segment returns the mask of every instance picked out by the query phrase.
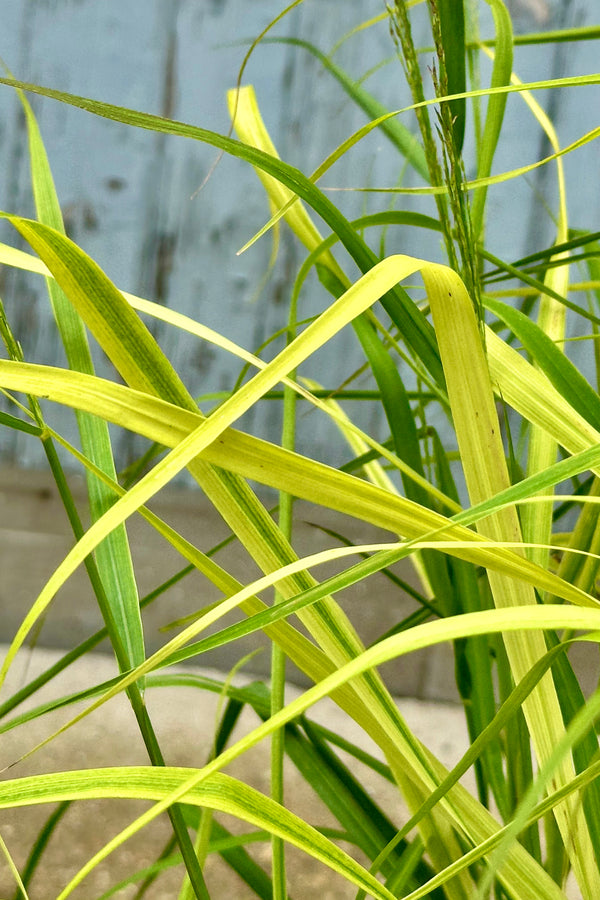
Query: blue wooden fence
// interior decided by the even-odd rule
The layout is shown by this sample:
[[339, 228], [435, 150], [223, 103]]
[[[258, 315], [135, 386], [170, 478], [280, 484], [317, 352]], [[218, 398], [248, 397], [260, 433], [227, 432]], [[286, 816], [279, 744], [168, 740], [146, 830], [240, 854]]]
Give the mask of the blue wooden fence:
[[[198, 191], [215, 160], [215, 151], [199, 143], [128, 128], [48, 100], [33, 98], [69, 231], [121, 288], [180, 309], [252, 350], [286, 322], [290, 280], [302, 252], [291, 236], [283, 232], [278, 261], [270, 278], [258, 292], [272, 250], [267, 237], [240, 258], [235, 253], [264, 222], [269, 212], [255, 173], [239, 161], [222, 158], [204, 188]], [[254, 38], [283, 7], [279, 0], [4, 0], [0, 55], [20, 79], [191, 122], [225, 134], [229, 126], [224, 94], [235, 82], [246, 48], [239, 40]], [[282, 157], [309, 173], [345, 137], [365, 122], [365, 115], [350, 104], [336, 82], [305, 49], [271, 42], [259, 48], [249, 62], [243, 80], [254, 84], [266, 122]], [[500, 257], [516, 258], [553, 237], [552, 217], [536, 200], [536, 194], [555, 174], [549, 167], [490, 192], [489, 244]], [[58, 364], [63, 360], [41, 279], [2, 270], [0, 292], [28, 360]], [[410, 103], [386, 22], [351, 36], [336, 50], [335, 61], [357, 80], [383, 60], [388, 63], [371, 72], [364, 85], [391, 109]], [[327, 52], [352, 27], [383, 12], [384, 3], [365, 0], [306, 0], [279, 24], [273, 35], [301, 37]], [[25, 122], [12, 89], [0, 87], [0, 209], [32, 214]], [[155, 324], [152, 329], [195, 395], [224, 390], [233, 385], [240, 365], [222, 352]], [[383, 186], [414, 183], [384, 136], [376, 133], [341, 160], [322, 182], [329, 187]], [[584, 42], [567, 47], [552, 44], [516, 51], [515, 70], [524, 81], [596, 70], [598, 43]], [[600, 178], [583, 181], [580, 172], [600, 173], [598, 141], [572, 154], [566, 162], [572, 225], [597, 230], [600, 204]], [[597, 87], [583, 90], [539, 93], [538, 99], [551, 108], [563, 145], [598, 125], [600, 98]], [[510, 99], [498, 171], [533, 161], [547, 152], [540, 130], [520, 97]], [[591, 24], [598, 19], [597, 0], [513, 0], [516, 28]], [[350, 329], [316, 359], [310, 373], [328, 386], [336, 386], [362, 365], [362, 355]], [[331, 461], [344, 455], [337, 437], [319, 415], [308, 413], [302, 424], [301, 448]], [[0, 435], [0, 461], [32, 467], [40, 462], [38, 442], [4, 429]], [[387, 250], [434, 257], [440, 253], [435, 238], [400, 229], [387, 235]], [[332, 195], [350, 217], [387, 206], [387, 196], [341, 192]], [[279, 409], [264, 402], [242, 424], [276, 441], [279, 433]], [[326, 300], [315, 282], [310, 282], [301, 300], [300, 316], [316, 313]], [[125, 465], [137, 447], [134, 437], [120, 434], [115, 440], [120, 463]], [[432, 209], [431, 200], [396, 195], [399, 208]], [[384, 434], [383, 424], [368, 411], [348, 407], [350, 414]], [[58, 428], [73, 436], [72, 414], [58, 410], [51, 413]], [[424, 22], [417, 17], [415, 40], [425, 39]], [[110, 366], [99, 357], [99, 374], [110, 375]], [[483, 6], [481, 32], [492, 30]], [[4, 226], [1, 239], [15, 243], [15, 235]]]

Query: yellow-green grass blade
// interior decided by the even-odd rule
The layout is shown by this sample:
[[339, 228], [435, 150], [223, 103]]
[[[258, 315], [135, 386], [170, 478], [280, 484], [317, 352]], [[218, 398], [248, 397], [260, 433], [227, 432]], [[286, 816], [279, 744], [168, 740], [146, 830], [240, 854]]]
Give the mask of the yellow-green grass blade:
[[[600, 27], [595, 25], [589, 25], [587, 26], [579, 26], [539, 32], [529, 32], [522, 34], [515, 35], [514, 40], [515, 45], [523, 46], [527, 45], [564, 42], [571, 43], [588, 40], [597, 40], [600, 35]], [[494, 40], [492, 39], [480, 42], [484, 45], [494, 45]]]
[[541, 427], [556, 439], [558, 443], [571, 453], [576, 453], [600, 442], [600, 432], [573, 408], [542, 372], [532, 366], [526, 359], [507, 343], [503, 341], [490, 329], [486, 327], [485, 336], [488, 361], [494, 389], [500, 397], [530, 422]]
[[[358, 82], [352, 80], [344, 70], [333, 61], [331, 57], [323, 53], [314, 45], [307, 41], [294, 37], [279, 37], [271, 40], [278, 43], [287, 44], [303, 48], [317, 58], [323, 66], [341, 85], [356, 105], [360, 106], [370, 119], [374, 120], [388, 115], [390, 111], [374, 97]], [[429, 180], [429, 173], [422, 147], [416, 136], [402, 123], [391, 118], [381, 122], [380, 129], [397, 149], [413, 167], [424, 180]]]
[[[484, 538], [431, 510], [356, 477], [232, 429], [227, 429], [218, 440], [203, 451], [202, 458], [219, 467], [279, 489], [288, 490], [294, 495], [350, 515], [409, 538], [416, 538], [442, 531], [444, 539], [466, 542], [455, 554], [478, 565], [485, 565], [527, 580], [542, 590], [550, 590], [574, 603], [589, 605], [595, 603], [589, 596], [508, 550], [488, 550]], [[0, 360], [0, 384], [11, 389], [22, 390], [72, 406], [79, 405], [166, 446], [177, 446], [203, 422], [202, 418], [158, 399], [102, 379], [80, 376], [75, 380], [64, 370]], [[600, 450], [593, 449], [573, 469], [573, 473], [595, 467], [600, 469]], [[539, 490], [568, 477], [569, 471], [562, 465], [551, 480], [535, 482]], [[476, 521], [477, 515], [468, 510], [457, 516], [459, 522]], [[517, 486], [509, 502], [525, 497], [528, 489]]]
[[[530, 429], [528, 450], [527, 473], [532, 474], [549, 466], [556, 460], [558, 446], [556, 440], [543, 429], [534, 425]], [[552, 519], [553, 505], [550, 501], [543, 504], [535, 504], [525, 510], [522, 518], [523, 536], [526, 541], [539, 542], [549, 541], [552, 531]], [[549, 296], [542, 296], [538, 321], [541, 330], [551, 342], [560, 342], [564, 340], [566, 324], [566, 311], [564, 306]], [[552, 268], [548, 271], [546, 280], [553, 289], [563, 293], [567, 287], [568, 277], [568, 264], [560, 268]], [[549, 561], [549, 552], [541, 549], [528, 551], [533, 560], [546, 568]]]
[[[314, 255], [318, 253], [317, 262], [320, 279], [324, 280], [325, 271], [329, 271], [328, 280], [333, 282], [332, 294], [337, 297], [348, 285], [348, 281], [329, 251], [324, 246], [319, 233], [313, 226], [297, 196], [279, 181], [257, 169], [258, 174], [268, 194], [270, 205], [280, 209], [276, 214], [240, 252], [244, 250], [283, 216], [297, 236]], [[276, 151], [261, 117], [253, 88], [248, 87], [229, 92], [228, 97], [230, 112], [237, 131], [244, 142], [276, 156]], [[353, 325], [371, 361], [376, 377], [385, 397], [390, 395], [389, 366], [381, 366], [381, 353], [376, 353], [377, 348], [370, 345], [378, 340], [374, 333], [371, 342], [365, 343], [371, 332], [371, 326], [357, 317]], [[319, 168], [311, 177], [315, 181], [348, 148], [343, 143]], [[412, 469], [409, 477], [422, 481], [421, 475]], [[394, 403], [386, 403], [386, 415], [396, 407]], [[358, 132], [351, 140], [349, 147], [361, 137]], [[394, 460], [402, 472], [406, 471], [400, 460]], [[397, 374], [392, 370], [393, 379], [397, 380]], [[374, 123], [365, 127], [370, 130]]]
[[[125, 651], [125, 659], [119, 659], [120, 667], [127, 669], [140, 663], [145, 657], [143, 630], [139, 607], [139, 599], [126, 530], [122, 525], [113, 531], [97, 548], [96, 559], [112, 617], [118, 628], [120, 643]], [[34, 114], [23, 92], [18, 91], [27, 124], [33, 191], [37, 214], [40, 221], [64, 234], [62, 215], [43, 141]], [[47, 278], [46, 282], [51, 305], [69, 364], [73, 370], [93, 374], [94, 368], [83, 323], [77, 312], [67, 299], [57, 282], [52, 278]], [[83, 452], [113, 480], [116, 474], [107, 423], [83, 411], [76, 411]], [[110, 506], [115, 497], [93, 475], [87, 481], [91, 518], [95, 522]]]
[[483, 300], [483, 305], [509, 326], [513, 333], [554, 386], [564, 400], [596, 429], [600, 429], [600, 397], [581, 373], [559, 348], [557, 341], [549, 337], [540, 327], [521, 311], [502, 302], [498, 299], [485, 296]]
[[[478, 324], [472, 304], [458, 276], [431, 267], [423, 272], [443, 362], [461, 458], [471, 500], [476, 503], [492, 496], [508, 487], [509, 481], [490, 377]], [[565, 846], [584, 895], [591, 898], [600, 894], [600, 876], [580, 802], [575, 798], [556, 808], [555, 814]], [[541, 765], [547, 760], [564, 732], [561, 710], [551, 676], [547, 674], [524, 704], [524, 710], [534, 747]], [[514, 679], [518, 682], [547, 651], [543, 635], [505, 635], [504, 639]], [[487, 571], [496, 607], [513, 607], [537, 603], [533, 590], [522, 582]], [[509, 507], [481, 521], [478, 527], [497, 541], [520, 541], [521, 535], [516, 509]], [[558, 788], [574, 777], [571, 761], [565, 760], [554, 780]]]
[[[144, 767], [122, 767], [110, 769], [95, 769], [50, 774], [3, 782], [0, 788], [0, 808], [20, 808], [36, 803], [46, 803], [69, 799], [105, 799], [114, 798], [162, 801], [175, 795], [179, 801], [229, 814], [278, 836], [320, 861], [352, 883], [367, 890], [369, 894], [382, 900], [394, 900], [394, 896], [359, 864], [314, 828], [258, 791], [228, 776], [218, 773], [194, 785], [192, 776], [193, 770], [172, 768], [152, 769]], [[117, 842], [111, 842], [111, 850]]]
[[[589, 596], [507, 549], [488, 550], [484, 538], [443, 516], [384, 489], [305, 457], [232, 429], [227, 429], [217, 440], [203, 451], [202, 458], [216, 466], [278, 489], [288, 490], [296, 496], [352, 516], [409, 538], [416, 538], [443, 531], [444, 539], [466, 542], [455, 554], [478, 565], [485, 565], [527, 580], [542, 590], [550, 590], [574, 603], [589, 605], [595, 603]], [[134, 391], [125, 386], [81, 375], [74, 381], [70, 373], [64, 370], [0, 360], [0, 385], [30, 393], [72, 406], [78, 405], [164, 445], [176, 447], [202, 423], [202, 418], [151, 396]], [[600, 448], [594, 448], [571, 470], [561, 463], [550, 480], [538, 480], [535, 485], [539, 490], [589, 468], [600, 468]], [[507, 501], [514, 502], [527, 495], [527, 487], [515, 486]], [[454, 518], [459, 522], [470, 523], [477, 520], [477, 513], [468, 510]], [[492, 500], [488, 508], [493, 512], [495, 504]]]
[[[229, 91], [227, 97], [229, 112], [236, 130], [245, 144], [267, 153], [275, 159], [279, 159], [278, 154], [262, 119], [253, 86], [235, 88]], [[279, 180], [260, 169], [256, 169], [271, 203], [275, 210], [286, 208], [285, 219], [292, 230], [310, 252], [323, 241], [318, 230], [310, 218], [304, 206], [293, 192]], [[330, 251], [325, 251], [322, 256], [320, 262], [330, 268], [343, 283], [348, 281]]]

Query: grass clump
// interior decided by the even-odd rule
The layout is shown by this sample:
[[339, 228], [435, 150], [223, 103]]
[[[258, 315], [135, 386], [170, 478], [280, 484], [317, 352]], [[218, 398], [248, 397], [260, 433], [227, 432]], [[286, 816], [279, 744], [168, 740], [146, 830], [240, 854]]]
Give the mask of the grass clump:
[[[598, 135], [598, 127], [564, 148], [535, 91], [598, 84], [597, 74], [522, 85], [513, 69], [515, 40], [509, 13], [501, 0], [492, 0], [493, 39], [480, 39], [476, 5], [428, 1], [431, 48], [414, 46], [411, 6], [398, 0], [384, 14], [414, 102], [408, 110], [388, 110], [318, 47], [294, 38], [298, 54], [312, 54], [370, 119], [308, 175], [278, 157], [252, 89], [240, 80], [227, 99], [236, 137], [4, 77], [1, 81], [19, 92], [27, 123], [36, 219], [2, 213], [33, 253], [0, 246], [1, 262], [43, 275], [68, 364], [56, 369], [24, 358], [9, 317], [0, 315], [6, 354], [0, 362], [0, 385], [12, 406], [1, 423], [41, 441], [77, 541], [27, 610], [0, 670], [1, 681], [62, 585], [83, 562], [106, 628], [6, 700], [1, 708], [7, 730], [81, 700], [87, 704], [62, 730], [100, 708], [110, 728], [109, 698], [126, 693], [147, 750], [150, 764], [8, 777], [0, 784], [2, 809], [57, 802], [20, 874], [4, 841], [1, 848], [14, 876], [16, 895], [23, 897], [69, 804], [102, 796], [151, 801], [152, 805], [89, 860], [59, 894], [65, 898], [116, 848], [166, 813], [173, 835], [154, 864], [127, 879], [143, 897], [167, 867], [182, 870], [180, 898], [221, 896], [206, 874], [206, 860], [218, 852], [256, 897], [287, 898], [286, 847], [290, 843], [340, 875], [355, 897], [562, 899], [570, 871], [586, 900], [600, 897], [600, 796], [596, 779], [598, 694], [585, 697], [567, 654], [575, 640], [596, 641], [600, 626], [597, 591], [600, 401], [596, 388], [566, 350], [572, 322], [594, 342], [599, 321], [598, 236], [569, 221], [563, 157]], [[255, 167], [273, 213], [255, 240], [271, 229], [290, 228], [307, 253], [289, 289], [285, 345], [269, 362], [198, 323], [118, 289], [94, 261], [66, 235], [42, 138], [27, 98], [32, 92], [123, 124], [208, 144]], [[470, 749], [451, 772], [411, 733], [377, 668], [387, 661], [450, 641], [470, 740]], [[185, 562], [218, 589], [223, 599], [190, 616], [155, 654], [145, 652], [142, 607], [124, 523], [140, 513]], [[500, 260], [486, 238], [486, 199], [543, 163], [554, 168], [558, 199], [555, 241], [522, 259]], [[186, 469], [264, 575], [246, 585], [151, 512], [146, 504]], [[205, 765], [192, 769], [167, 766], [146, 701], [147, 693], [164, 684], [220, 693], [224, 700]], [[381, 192], [380, 208], [350, 222], [318, 182], [333, 164], [377, 127], [386, 136], [388, 152], [413, 171], [417, 186]], [[210, 414], [203, 412], [139, 315], [140, 310], [239, 356], [241, 376]], [[383, 571], [400, 590], [394, 563], [410, 561], [420, 582], [412, 613], [366, 649], [338, 600], [344, 589]], [[260, 630], [273, 642], [269, 687], [181, 675], [171, 667]], [[388, 540], [357, 546], [324, 533], [322, 551], [300, 560], [294, 551], [295, 497], [388, 531]], [[22, 715], [17, 708], [104, 636], [109, 637], [121, 675]], [[550, 143], [551, 155], [512, 171], [493, 174], [507, 104], [518, 93]], [[347, 327], [354, 328], [371, 380], [370, 391], [357, 395], [352, 381], [323, 388], [311, 378], [311, 358]], [[337, 469], [294, 450], [303, 426], [297, 404], [309, 404], [333, 422], [349, 448], [350, 460]], [[283, 761], [287, 755], [329, 808], [338, 826], [321, 830], [287, 809]], [[380, 750], [383, 763], [311, 719], [311, 707], [329, 696]], [[221, 770], [267, 737], [271, 739], [270, 797]], [[411, 817], [400, 829], [393, 810], [380, 806], [340, 754], [343, 750], [390, 781]], [[279, 445], [239, 431], [239, 419], [266, 398], [282, 403], [284, 427]], [[396, 227], [429, 230], [444, 249], [441, 263], [386, 251]], [[118, 476], [108, 424], [130, 430], [148, 441], [139, 463]], [[84, 529], [63, 470], [59, 445], [86, 471], [91, 524]], [[377, 406], [388, 430], [384, 442], [353, 423], [344, 404], [350, 395]], [[75, 408], [81, 444], [75, 448], [46, 421], [41, 399]], [[308, 322], [299, 322], [298, 303], [313, 268], [319, 277], [323, 311]], [[314, 685], [286, 704], [286, 660], [298, 666]], [[96, 376], [87, 335], [101, 347], [120, 376], [112, 382]], [[252, 709], [259, 724], [241, 738], [231, 736], [242, 708]], [[241, 838], [230, 834], [215, 813], [229, 813], [255, 830]], [[259, 867], [245, 844], [271, 842], [271, 869]], [[279, 491], [277, 524], [251, 484]], [[592, 29], [551, 34], [554, 41], [597, 38]], [[423, 212], [402, 209], [404, 193], [423, 195]], [[338, 561], [338, 573], [317, 581], [320, 564]], [[490, 83], [481, 87], [481, 59], [492, 59]], [[534, 47], [549, 35], [527, 34], [517, 42]], [[233, 626], [221, 620], [237, 608], [247, 617]], [[459, 780], [473, 766], [475, 795]], [[268, 28], [249, 52], [266, 52]], [[405, 125], [409, 111], [415, 111], [416, 134]], [[317, 230], [312, 213], [327, 226], [326, 237]], [[430, 80], [420, 63], [430, 60]]]

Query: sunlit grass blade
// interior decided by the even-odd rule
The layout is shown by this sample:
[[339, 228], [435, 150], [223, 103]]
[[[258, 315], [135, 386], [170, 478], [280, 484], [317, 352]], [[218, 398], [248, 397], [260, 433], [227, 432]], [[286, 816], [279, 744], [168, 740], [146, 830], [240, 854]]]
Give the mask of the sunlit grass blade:
[[[113, 531], [97, 549], [96, 558], [105, 593], [126, 654], [125, 659], [118, 659], [124, 670], [140, 663], [145, 658], [144, 642], [137, 587], [125, 527], [120, 527]], [[45, 149], [34, 114], [23, 92], [18, 92], [27, 122], [33, 191], [39, 221], [65, 234], [61, 211]], [[83, 323], [74, 307], [70, 303], [55, 279], [49, 277], [46, 281], [52, 308], [70, 367], [74, 370], [94, 375], [94, 368]], [[95, 464], [111, 478], [117, 479], [107, 422], [79, 410], [77, 416], [83, 451]], [[87, 481], [92, 522], [99, 519], [109, 508], [115, 497], [95, 477], [90, 476]]]
[[[492, 389], [478, 325], [471, 302], [457, 276], [442, 279], [431, 270], [422, 274], [426, 283], [445, 368], [454, 421], [467, 484], [472, 502], [484, 500], [509, 486], [499, 424], [494, 406]], [[582, 890], [591, 898], [600, 890], [600, 876], [580, 804], [576, 799], [555, 810], [558, 825]], [[561, 713], [552, 679], [547, 676], [523, 706], [538, 758], [542, 764], [551, 756], [553, 748], [564, 733]], [[514, 679], [518, 682], [546, 651], [542, 635], [505, 635], [504, 639]], [[497, 608], [537, 603], [533, 591], [524, 585], [490, 572], [488, 576]], [[508, 508], [501, 513], [483, 520], [479, 529], [499, 540], [520, 540], [520, 530], [516, 510]], [[573, 776], [572, 766], [564, 759], [561, 771], [555, 775], [557, 785], [567, 783]]]
[[[360, 865], [311, 826], [255, 790], [228, 776], [216, 774], [194, 785], [193, 770], [166, 768], [159, 770], [123, 767], [119, 769], [95, 769], [41, 776], [4, 783], [0, 792], [0, 804], [3, 808], [24, 806], [34, 802], [54, 802], [58, 800], [75, 798], [84, 799], [109, 796], [163, 801], [172, 795], [180, 795], [185, 802], [222, 811], [276, 834], [326, 865], [358, 887], [365, 887], [377, 900], [394, 900], [394, 896]], [[102, 850], [70, 883], [59, 897], [66, 898], [89, 871], [91, 862], [99, 862], [106, 854]], [[113, 840], [105, 849], [113, 849], [118, 843]], [[151, 817], [147, 815], [142, 817], [139, 827]], [[185, 789], [189, 782], [190, 790]]]
[[[500, 548], [488, 553], [484, 541], [471, 531], [455, 526], [445, 517], [349, 475], [307, 458], [235, 431], [227, 429], [215, 443], [206, 448], [202, 456], [215, 465], [276, 488], [288, 490], [295, 495], [370, 522], [393, 533], [414, 537], [443, 530], [444, 537], [469, 542], [456, 550], [460, 557], [526, 578], [537, 586], [577, 603], [591, 603], [590, 598], [582, 592], [507, 550]], [[201, 424], [201, 418], [150, 396], [133, 392], [119, 385], [79, 376], [75, 383], [60, 370], [0, 362], [0, 382], [14, 388], [27, 390], [70, 405], [82, 405], [117, 423], [134, 429], [166, 446], [175, 446]], [[599, 451], [593, 447], [580, 463], [575, 462], [573, 472], [600, 467], [596, 461]], [[563, 465], [548, 479], [535, 481], [539, 489], [568, 477], [569, 469]], [[528, 494], [526, 488], [519, 488], [511, 495], [516, 500]], [[468, 512], [460, 515], [459, 522], [469, 522], [472, 515]]]
[[600, 433], [564, 399], [542, 372], [536, 369], [491, 330], [486, 330], [486, 343], [490, 371], [500, 396], [530, 422], [538, 424], [556, 438], [557, 442], [572, 454], [600, 442]]
[[596, 429], [600, 430], [600, 399], [587, 380], [559, 348], [556, 343], [529, 318], [517, 309], [490, 297], [485, 297], [483, 302], [486, 307], [507, 324], [565, 401]]
[[[394, 636], [368, 650], [287, 705], [285, 709], [271, 718], [222, 754], [193, 777], [193, 783], [199, 785], [214, 773], [276, 729], [295, 718], [324, 696], [334, 693], [338, 687], [362, 671], [402, 654], [433, 645], [440, 641], [496, 631], [505, 633], [536, 632], [541, 628], [556, 629], [567, 627], [579, 630], [590, 630], [593, 634], [600, 629], [600, 611], [548, 605], [495, 609], [427, 623], [400, 635]], [[537, 878], [536, 896], [563, 898], [563, 894], [538, 866], [531, 866], [531, 859], [515, 844], [504, 862], [500, 877], [509, 884], [513, 865], [518, 865], [519, 892], [530, 877]], [[36, 780], [23, 780], [27, 796], [22, 795], [21, 782], [8, 782], [0, 786], [0, 803], [10, 804], [34, 802], [32, 794], [39, 800], [36, 790]], [[478, 816], [465, 818], [481, 836], [488, 827], [485, 813], [482, 809]], [[441, 801], [444, 805], [452, 799], [460, 803], [469, 801], [468, 795], [457, 787]], [[121, 687], [138, 676], [133, 673], [121, 680]], [[192, 784], [187, 784], [187, 790], [193, 790]], [[442, 772], [442, 768], [437, 763], [436, 770]], [[11, 785], [16, 785], [16, 797]]]

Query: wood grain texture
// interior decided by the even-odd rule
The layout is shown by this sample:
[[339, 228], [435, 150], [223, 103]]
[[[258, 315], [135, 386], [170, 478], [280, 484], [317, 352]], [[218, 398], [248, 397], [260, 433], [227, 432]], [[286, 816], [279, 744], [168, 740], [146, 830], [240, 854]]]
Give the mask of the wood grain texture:
[[[303, 252], [289, 234], [283, 233], [277, 265], [265, 287], [256, 295], [271, 252], [268, 236], [239, 258], [235, 253], [266, 220], [269, 210], [255, 173], [235, 159], [222, 158], [206, 185], [198, 191], [215, 160], [215, 151], [196, 142], [131, 129], [34, 96], [32, 101], [49, 154], [68, 231], [120, 287], [183, 311], [253, 350], [286, 322], [291, 279]], [[282, 8], [281, 0], [128, 0], [37, 0], [4, 0], [0, 54], [18, 78], [191, 122], [224, 133], [229, 129], [224, 92], [234, 84], [246, 48], [235, 41], [256, 36]], [[351, 105], [333, 78], [301, 48], [271, 43], [256, 50], [243, 79], [255, 85], [264, 118], [282, 157], [309, 174], [348, 134], [363, 124], [366, 116]], [[552, 238], [553, 226], [533, 197], [550, 171], [490, 192], [489, 246], [500, 256], [513, 259]], [[0, 288], [11, 322], [29, 360], [57, 364], [64, 362], [41, 279], [1, 270]], [[410, 100], [385, 22], [342, 44], [335, 61], [358, 79], [381, 59], [390, 60], [364, 83], [390, 109], [405, 106]], [[0, 209], [32, 215], [25, 127], [18, 101], [9, 88], [0, 89]], [[307, 0], [278, 26], [274, 34], [304, 38], [327, 52], [346, 29], [381, 12], [381, 4], [365, 0]], [[239, 372], [239, 363], [219, 351], [153, 323], [152, 330], [195, 395], [231, 388]], [[341, 160], [322, 181], [329, 187], [394, 185], [401, 176], [401, 164], [385, 137], [375, 133]], [[516, 53], [515, 66], [523, 80], [594, 70], [597, 46], [590, 42], [576, 45], [565, 54], [551, 45]], [[521, 99], [509, 99], [505, 134], [495, 170], [503, 170], [536, 158], [543, 150], [538, 130]], [[574, 227], [592, 228], [600, 194], [599, 184], [581, 184], [580, 171], [598, 171], [598, 145], [593, 143], [566, 160]], [[593, 21], [595, 0], [564, 3], [514, 1], [515, 22], [550, 28]], [[347, 330], [314, 360], [310, 374], [332, 388], [363, 364], [362, 354], [352, 331]], [[565, 143], [593, 127], [590, 114], [597, 88], [551, 95], [561, 140]], [[347, 455], [333, 428], [315, 412], [302, 412], [300, 449], [335, 464]], [[41, 451], [36, 440], [4, 430], [0, 434], [0, 461], [32, 467], [41, 464]], [[439, 259], [438, 238], [401, 229], [388, 232], [387, 250]], [[262, 403], [240, 424], [275, 441], [280, 429], [279, 405]], [[389, 207], [385, 196], [346, 192], [333, 195], [348, 217]], [[316, 314], [329, 299], [313, 278], [301, 298], [300, 317]], [[380, 438], [386, 435], [379, 413], [353, 403], [347, 411]], [[115, 434], [119, 466], [131, 460], [141, 445], [132, 435]], [[72, 412], [48, 409], [49, 420], [68, 437], [75, 440]], [[433, 211], [432, 201], [397, 197], [397, 207]], [[110, 366], [98, 351], [98, 374], [110, 375]], [[415, 39], [426, 33], [417, 9]], [[14, 243], [15, 235], [3, 224], [0, 237]], [[351, 276], [356, 270], [340, 252], [339, 258]], [[417, 183], [407, 171], [403, 183]]]

